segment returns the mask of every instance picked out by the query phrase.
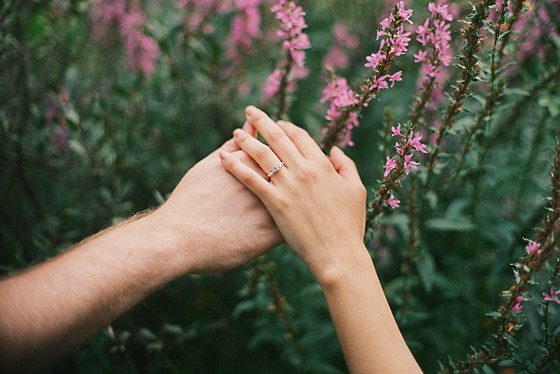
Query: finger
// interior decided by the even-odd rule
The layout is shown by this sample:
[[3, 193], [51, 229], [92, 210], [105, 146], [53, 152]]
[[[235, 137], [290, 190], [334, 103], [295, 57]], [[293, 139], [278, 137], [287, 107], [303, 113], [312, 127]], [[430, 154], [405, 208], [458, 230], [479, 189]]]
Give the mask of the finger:
[[240, 150], [240, 148], [233, 138], [228, 140], [221, 146], [219, 147], [217, 151], [235, 152]]
[[243, 130], [238, 129], [234, 131], [234, 139], [240, 148], [248, 154], [261, 167], [264, 172], [268, 174], [273, 168], [281, 163], [281, 161], [278, 157], [269, 147], [252, 137]]
[[306, 130], [297, 126], [290, 122], [284, 121], [278, 121], [277, 124], [286, 134], [291, 140], [305, 159], [314, 159], [323, 158], [326, 156], [321, 149], [315, 141], [309, 134]]
[[233, 151], [232, 156], [237, 158], [244, 164], [259, 174], [263, 179], [268, 180], [267, 173], [265, 173], [259, 165], [245, 152], [241, 150], [238, 151], [234, 152]]
[[[218, 151], [223, 150], [232, 153], [240, 150], [239, 146], [237, 144], [233, 139], [229, 139], [223, 144], [218, 149]], [[243, 128], [249, 135], [255, 138], [257, 137], [257, 130], [247, 121], [244, 122]]]
[[264, 179], [257, 172], [246, 165], [238, 158], [233, 156], [233, 154], [222, 150], [219, 154], [221, 162], [225, 169], [262, 200], [268, 195], [268, 190], [274, 187], [269, 183]]
[[242, 128], [247, 133], [254, 138], [258, 137], [257, 136], [257, 130], [253, 127], [249, 121], [245, 121], [245, 122]]
[[301, 155], [298, 149], [280, 127], [263, 111], [253, 106], [248, 106], [245, 111], [247, 120], [251, 123], [262, 136], [277, 156], [283, 161], [289, 164], [297, 163]]
[[357, 182], [361, 183], [361, 179], [358, 172], [357, 168], [353, 160], [347, 156], [346, 157], [345, 153], [339, 148], [335, 146], [331, 148], [330, 155], [330, 159], [332, 164], [337, 172], [346, 180], [352, 182]]

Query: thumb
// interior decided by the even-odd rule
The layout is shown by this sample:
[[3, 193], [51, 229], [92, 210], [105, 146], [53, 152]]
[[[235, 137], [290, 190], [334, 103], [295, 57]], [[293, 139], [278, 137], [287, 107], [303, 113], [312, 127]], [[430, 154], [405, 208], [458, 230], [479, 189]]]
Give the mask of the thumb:
[[339, 147], [333, 146], [330, 152], [330, 160], [333, 166], [338, 173], [346, 180], [352, 182], [361, 182], [361, 180], [354, 161], [347, 156], [345, 154]]

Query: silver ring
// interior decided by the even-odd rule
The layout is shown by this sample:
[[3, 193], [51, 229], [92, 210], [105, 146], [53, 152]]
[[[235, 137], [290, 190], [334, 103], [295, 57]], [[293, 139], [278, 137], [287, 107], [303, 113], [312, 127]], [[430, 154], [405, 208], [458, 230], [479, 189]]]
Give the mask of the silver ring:
[[273, 168], [267, 175], [268, 178], [270, 178], [276, 173], [284, 166], [284, 162], [281, 162]]

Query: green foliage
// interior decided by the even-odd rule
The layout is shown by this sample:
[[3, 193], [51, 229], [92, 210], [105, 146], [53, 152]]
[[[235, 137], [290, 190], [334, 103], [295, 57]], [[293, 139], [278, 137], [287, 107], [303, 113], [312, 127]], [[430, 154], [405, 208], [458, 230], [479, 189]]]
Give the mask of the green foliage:
[[[175, 1], [137, 2], [147, 15], [144, 33], [157, 40], [159, 55], [153, 75], [132, 71], [127, 65], [123, 42], [113, 28], [103, 39], [92, 36], [91, 1], [7, 1], [0, 5], [0, 246], [0, 271], [5, 275], [50, 258], [82, 239], [141, 210], [161, 204], [187, 169], [222, 143], [243, 120], [243, 107], [253, 102], [273, 113], [275, 103], [260, 103], [261, 87], [279, 59], [280, 45], [271, 38], [277, 26], [266, 4], [261, 6], [262, 33], [239, 66], [227, 57], [228, 30], [235, 11], [205, 13], [204, 20], [214, 27], [210, 32], [185, 27], [194, 8], [176, 9]], [[542, 35], [531, 55], [517, 62], [518, 52], [531, 33], [505, 29], [515, 17], [510, 12], [498, 18], [499, 29], [490, 21], [481, 22], [471, 35], [480, 45], [462, 40], [460, 21], [452, 24], [453, 45], [456, 55], [444, 101], [434, 110], [424, 110], [415, 129], [436, 137], [443, 119], [451, 123], [436, 151], [422, 159], [414, 182], [409, 175], [395, 184], [402, 207], [394, 211], [385, 207], [371, 220], [366, 239], [390, 303], [410, 347], [425, 372], [463, 370], [490, 374], [512, 366], [519, 372], [554, 372], [560, 364], [560, 304], [543, 301], [542, 293], [558, 287], [558, 223], [551, 223], [549, 256], [527, 281], [521, 314], [502, 313], [511, 298], [515, 264], [518, 280], [522, 279], [526, 243], [546, 231], [545, 222], [558, 208], [550, 185], [560, 120], [560, 50], [557, 36]], [[347, 371], [321, 290], [299, 259], [285, 246], [278, 247], [265, 258], [227, 274], [179, 279], [143, 302], [53, 368], [51, 372], [162, 372], [337, 373]], [[308, 77], [298, 83], [298, 90], [290, 98], [289, 118], [319, 138], [327, 107], [318, 101], [328, 79], [321, 63], [333, 43], [332, 26], [339, 21], [360, 39], [360, 46], [347, 52], [351, 65], [337, 73], [357, 85], [365, 74], [364, 57], [379, 46], [374, 36], [379, 20], [390, 12], [379, 1], [303, 1], [312, 47], [307, 54]], [[411, 42], [410, 52], [395, 62], [404, 79], [370, 103], [353, 134], [355, 146], [346, 151], [356, 162], [373, 201], [382, 179], [385, 157], [395, 152], [383, 112], [391, 118], [389, 126], [406, 122], [417, 91], [418, 66], [413, 61], [420, 45]], [[427, 1], [413, 1], [415, 26], [424, 22]], [[466, 1], [456, 2], [461, 19], [481, 17]], [[534, 1], [533, 9], [546, 9], [553, 20], [560, 16], [556, 3]], [[534, 15], [525, 26], [528, 31], [540, 26]], [[477, 1], [483, 15], [491, 2]], [[457, 100], [457, 91], [466, 95]]]

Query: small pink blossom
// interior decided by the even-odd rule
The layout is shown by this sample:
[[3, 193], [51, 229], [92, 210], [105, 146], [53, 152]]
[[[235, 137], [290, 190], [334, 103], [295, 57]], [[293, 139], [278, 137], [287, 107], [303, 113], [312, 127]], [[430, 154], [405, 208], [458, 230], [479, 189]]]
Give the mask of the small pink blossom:
[[397, 167], [396, 160], [387, 156], [386, 159], [386, 163], [384, 166], [385, 170], [384, 175], [385, 178], [389, 175], [391, 171], [395, 169]]
[[522, 303], [525, 299], [521, 296], [518, 296], [515, 301], [514, 305], [512, 307], [511, 311], [515, 313], [517, 313], [521, 311], [522, 309]]
[[426, 60], [428, 52], [424, 50], [419, 50], [417, 54], [414, 54], [415, 61], [416, 63], [421, 62], [427, 61]]
[[416, 162], [411, 160], [413, 156], [412, 154], [407, 154], [409, 155], [404, 155], [404, 160], [405, 174], [409, 174], [410, 169], [415, 169], [418, 167], [419, 163]]
[[373, 81], [369, 88], [370, 91], [376, 90], [387, 89], [390, 87], [386, 81], [387, 77], [388, 76], [384, 75], [379, 77], [375, 76], [373, 77]]
[[401, 131], [401, 124], [399, 123], [396, 128], [391, 126], [392, 136], [395, 136], [404, 137], [404, 136]]
[[391, 87], [393, 87], [396, 81], [402, 81], [402, 71], [399, 71], [392, 75], [389, 75], [388, 78], [390, 80], [391, 84], [390, 88]]
[[535, 254], [540, 252], [539, 249], [541, 245], [540, 243], [532, 241], [529, 241], [526, 247], [525, 246], [526, 251], [530, 254]]
[[558, 303], [556, 304], [560, 304], [560, 298], [559, 300], [560, 290], [554, 290], [553, 286], [552, 288], [551, 286], [549, 293], [543, 292], [542, 294], [545, 302], [546, 301], [552, 301]]
[[376, 53], [374, 53], [369, 56], [366, 56], [366, 59], [367, 63], [363, 66], [367, 67], [370, 67], [375, 70], [386, 58], [385, 54], [383, 54], [381, 50]]
[[417, 133], [416, 137], [413, 137], [413, 133], [411, 132], [410, 132], [408, 141], [408, 145], [412, 147], [417, 151], [421, 152], [422, 153], [427, 153], [426, 146], [426, 145], [421, 143], [422, 135], [418, 133]]
[[393, 209], [395, 209], [399, 207], [400, 205], [400, 200], [397, 200], [393, 194], [392, 193], [387, 201], [387, 204]]

